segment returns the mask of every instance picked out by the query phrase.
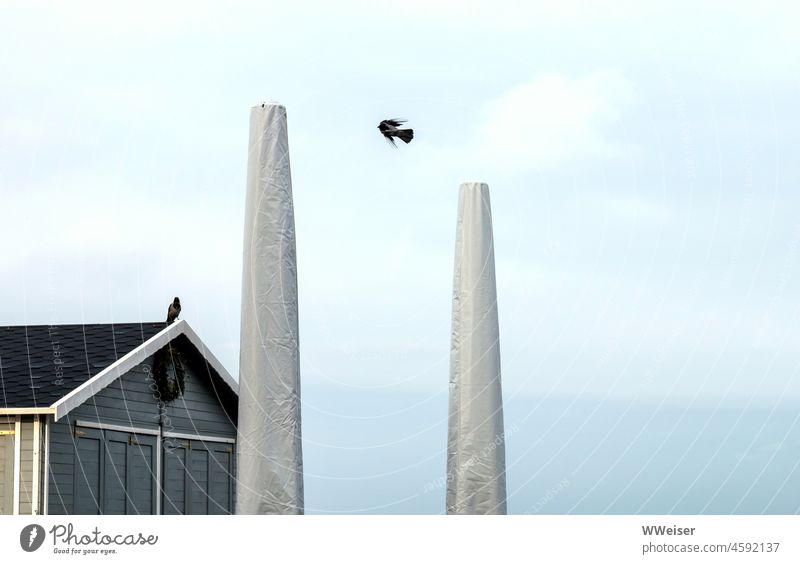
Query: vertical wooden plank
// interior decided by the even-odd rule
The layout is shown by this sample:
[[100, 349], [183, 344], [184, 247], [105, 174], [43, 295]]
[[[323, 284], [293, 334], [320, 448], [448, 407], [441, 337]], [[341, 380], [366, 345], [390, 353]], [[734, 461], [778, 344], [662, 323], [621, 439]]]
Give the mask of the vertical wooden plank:
[[163, 491], [166, 481], [162, 473], [162, 426], [159, 421], [158, 433], [156, 441], [156, 466], [154, 484], [154, 492], [156, 507], [156, 515], [162, 515], [161, 492]]
[[184, 468], [184, 509], [183, 514], [188, 515], [193, 514], [191, 510], [192, 506], [191, 476], [190, 469], [191, 468], [193, 459], [192, 454], [191, 441], [185, 441], [186, 445], [185, 451]]
[[214, 513], [212, 508], [214, 505], [214, 500], [212, 496], [212, 491], [213, 487], [212, 482], [213, 477], [212, 474], [212, 466], [213, 454], [210, 448], [208, 450], [208, 455], [206, 461], [206, 469], [205, 469], [207, 478], [205, 495], [206, 499], [206, 510], [205, 514], [210, 514]]
[[164, 500], [162, 506], [163, 513], [168, 515], [187, 514], [187, 492], [186, 484], [187, 478], [186, 464], [188, 447], [183, 447], [179, 441], [170, 438], [168, 444], [175, 447], [164, 453], [163, 473], [164, 477], [163, 486], [163, 494]]
[[103, 430], [104, 465], [102, 474], [103, 484], [101, 491], [101, 514], [106, 515], [127, 515], [131, 507], [127, 487], [131, 461], [128, 442], [129, 434], [116, 431]]
[[155, 480], [154, 471], [154, 461], [155, 455], [153, 451], [156, 443], [156, 436], [138, 436], [134, 438], [135, 443], [129, 446], [129, 454], [130, 466], [128, 475], [127, 490], [131, 505], [130, 514], [154, 514], [155, 507], [154, 484]]
[[13, 502], [12, 515], [19, 515], [20, 489], [21, 439], [21, 416], [16, 414], [15, 419], [14, 452]]
[[13, 507], [14, 497], [13, 493], [14, 481], [14, 456], [16, 440], [14, 428], [5, 428], [0, 436], [0, 515], [9, 515], [13, 514]]
[[41, 421], [39, 415], [34, 415], [33, 421], [32, 468], [31, 508], [33, 516], [41, 513], [40, 483], [41, 477]]
[[230, 460], [232, 456], [232, 450], [229, 445], [222, 443], [207, 443], [212, 458], [210, 459], [209, 498], [209, 514], [229, 514], [232, 512], [231, 503], [231, 486], [232, 482], [230, 472]]
[[43, 419], [44, 421], [44, 458], [43, 465], [44, 469], [43, 484], [43, 496], [42, 511], [44, 515], [49, 515], [49, 489], [50, 467], [50, 415], [45, 415]]
[[[126, 479], [122, 481], [121, 488], [124, 496], [125, 504], [125, 514], [130, 515], [135, 513], [135, 505], [133, 497], [134, 493], [132, 490], [133, 479], [132, 479], [134, 459], [135, 454], [133, 450], [135, 447], [129, 442], [125, 449], [125, 471]], [[129, 434], [127, 438], [135, 440], [133, 435]]]
[[84, 434], [74, 438], [74, 468], [73, 505], [75, 514], [100, 514], [102, 510], [103, 475], [105, 450], [103, 446], [103, 436], [100, 430], [84, 428], [79, 431]]
[[33, 514], [34, 505], [32, 496], [33, 484], [33, 454], [34, 448], [33, 431], [34, 419], [33, 415], [28, 415], [24, 414], [20, 416], [20, 433], [19, 438], [20, 466], [19, 493], [18, 508], [19, 514], [28, 515]]

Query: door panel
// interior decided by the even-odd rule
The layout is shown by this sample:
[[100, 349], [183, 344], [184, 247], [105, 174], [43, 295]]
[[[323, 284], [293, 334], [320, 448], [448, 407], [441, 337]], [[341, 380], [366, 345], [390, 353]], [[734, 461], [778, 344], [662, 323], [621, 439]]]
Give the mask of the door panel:
[[75, 433], [74, 500], [75, 513], [85, 515], [100, 514], [101, 470], [103, 463], [103, 438], [100, 430], [87, 428], [76, 429]]
[[157, 491], [155, 452], [157, 442], [155, 437], [146, 437], [138, 436], [136, 443], [128, 448], [128, 472], [129, 478], [128, 482], [129, 500], [128, 514], [155, 514], [155, 503]]
[[156, 437], [151, 435], [141, 435], [125, 432], [80, 427], [75, 430], [75, 514], [155, 514], [155, 503], [157, 488], [155, 461]]
[[228, 443], [193, 441], [185, 440], [181, 442], [174, 442], [175, 449], [164, 448], [164, 479], [163, 510], [164, 514], [231, 514], [233, 510], [233, 445]]
[[126, 515], [127, 501], [127, 469], [128, 433], [105, 431], [105, 440], [103, 498], [103, 514], [110, 515]]
[[231, 475], [232, 465], [232, 449], [230, 445], [224, 445], [224, 449], [216, 449], [212, 450], [212, 459], [209, 466], [210, 473], [209, 488], [210, 496], [211, 500], [209, 504], [209, 514], [227, 514], [232, 513], [233, 509], [232, 504], [232, 491], [233, 483]]
[[207, 450], [198, 448], [193, 444], [191, 449], [190, 482], [190, 491], [191, 507], [190, 514], [197, 515], [203, 515], [208, 514], [208, 499], [209, 495], [208, 480], [208, 462], [209, 454]]
[[184, 446], [180, 443], [168, 440], [164, 442], [163, 457], [163, 486], [162, 513], [167, 515], [184, 514], [186, 495], [186, 479], [187, 475], [186, 466], [188, 443]]

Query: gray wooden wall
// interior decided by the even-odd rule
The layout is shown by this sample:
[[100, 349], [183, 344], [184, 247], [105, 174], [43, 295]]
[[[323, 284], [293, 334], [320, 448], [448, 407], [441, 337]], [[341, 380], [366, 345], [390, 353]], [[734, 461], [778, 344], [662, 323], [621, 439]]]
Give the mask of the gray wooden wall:
[[73, 433], [73, 424], [78, 420], [152, 429], [158, 429], [160, 419], [163, 423], [162, 432], [171, 432], [232, 438], [236, 438], [235, 415], [229, 415], [222, 406], [214, 390], [214, 385], [204, 367], [187, 363], [185, 370], [185, 388], [183, 396], [173, 401], [159, 414], [159, 406], [151, 386], [152, 356], [128, 372], [56, 423], [51, 421], [50, 436], [49, 514], [73, 514], [75, 504], [73, 497], [75, 473], [81, 470], [75, 468], [75, 440]]

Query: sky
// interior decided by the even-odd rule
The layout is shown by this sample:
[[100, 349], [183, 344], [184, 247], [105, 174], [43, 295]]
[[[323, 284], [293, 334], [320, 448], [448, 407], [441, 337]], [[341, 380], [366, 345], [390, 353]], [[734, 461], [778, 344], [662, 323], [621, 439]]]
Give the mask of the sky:
[[[462, 181], [481, 180], [491, 185], [507, 438], [510, 513], [795, 513], [799, 508], [798, 449], [800, 270], [798, 121], [800, 10], [791, 2], [506, 2], [382, 2], [103, 3], [5, 2], [0, 10], [0, 242], [0, 325], [161, 321], [173, 296], [181, 296], [183, 315], [234, 377], [238, 372], [239, 310], [249, 107], [274, 100], [287, 107], [297, 239], [306, 503], [308, 513], [442, 513], [450, 318], [457, 192]], [[394, 151], [375, 128], [387, 117], [408, 118], [416, 139]]]

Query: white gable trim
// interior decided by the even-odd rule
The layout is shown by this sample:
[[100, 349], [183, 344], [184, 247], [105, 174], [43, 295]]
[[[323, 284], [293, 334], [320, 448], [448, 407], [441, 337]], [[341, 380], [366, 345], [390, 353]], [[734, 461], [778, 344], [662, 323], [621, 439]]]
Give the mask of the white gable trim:
[[125, 355], [86, 382], [63, 397], [51, 406], [56, 421], [112, 383], [120, 377], [152, 355], [168, 343], [181, 335], [185, 335], [198, 350], [208, 363], [220, 376], [227, 385], [238, 395], [238, 384], [206, 346], [185, 320], [180, 320], [168, 326], [144, 343]]

